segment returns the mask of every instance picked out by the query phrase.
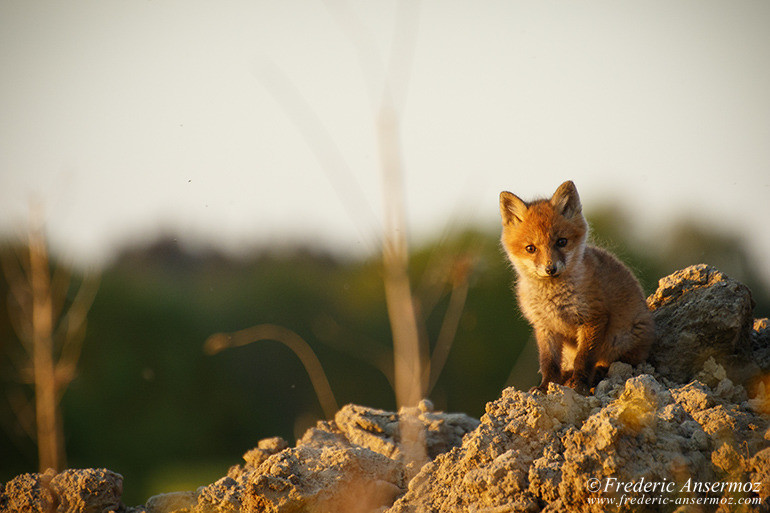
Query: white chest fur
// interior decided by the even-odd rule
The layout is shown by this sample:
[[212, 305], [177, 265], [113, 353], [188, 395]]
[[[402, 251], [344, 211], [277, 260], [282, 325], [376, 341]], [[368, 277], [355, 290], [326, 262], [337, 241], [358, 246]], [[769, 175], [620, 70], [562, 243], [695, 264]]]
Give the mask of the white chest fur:
[[582, 312], [585, 308], [585, 304], [576, 286], [570, 280], [552, 280], [520, 279], [517, 288], [520, 306], [524, 315], [535, 328], [562, 334], [570, 338], [575, 338], [575, 328], [583, 317]]

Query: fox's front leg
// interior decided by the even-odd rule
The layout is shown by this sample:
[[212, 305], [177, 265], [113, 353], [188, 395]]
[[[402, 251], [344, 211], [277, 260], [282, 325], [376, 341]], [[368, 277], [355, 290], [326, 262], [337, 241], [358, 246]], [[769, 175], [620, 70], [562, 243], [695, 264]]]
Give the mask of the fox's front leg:
[[577, 351], [575, 355], [573, 374], [566, 383], [567, 386], [584, 395], [588, 395], [595, 374], [597, 361], [604, 348], [607, 323], [607, 318], [601, 318], [582, 325], [578, 328], [577, 339]]
[[536, 330], [536, 335], [539, 357], [539, 367], [542, 378], [541, 384], [536, 388], [542, 391], [547, 391], [549, 382], [562, 383], [561, 359], [562, 349], [562, 342], [561, 337], [554, 333], [543, 330]]

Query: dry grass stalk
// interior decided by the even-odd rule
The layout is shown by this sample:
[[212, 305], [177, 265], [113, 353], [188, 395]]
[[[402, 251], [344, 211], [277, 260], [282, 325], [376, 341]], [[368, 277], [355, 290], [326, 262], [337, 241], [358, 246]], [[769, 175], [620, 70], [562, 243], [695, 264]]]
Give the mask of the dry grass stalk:
[[17, 390], [8, 392], [8, 398], [18, 423], [37, 443], [40, 472], [51, 468], [58, 471], [63, 470], [66, 461], [60, 403], [65, 390], [75, 376], [85, 333], [86, 317], [98, 288], [98, 278], [90, 275], [83, 279], [73, 300], [67, 300], [72, 281], [69, 271], [60, 266], [51, 266], [40, 213], [33, 209], [25, 247], [12, 254], [3, 251], [1, 262], [4, 274], [10, 288], [9, 317], [24, 350], [15, 363], [19, 382], [32, 385], [32, 397]]
[[209, 336], [204, 345], [204, 351], [208, 354], [212, 355], [228, 348], [237, 347], [264, 340], [278, 341], [291, 349], [300, 360], [309, 376], [316, 395], [327, 419], [332, 419], [339, 408], [325, 373], [320, 362], [312, 349], [303, 338], [293, 331], [278, 325], [270, 324], [262, 324], [231, 333], [220, 333]]

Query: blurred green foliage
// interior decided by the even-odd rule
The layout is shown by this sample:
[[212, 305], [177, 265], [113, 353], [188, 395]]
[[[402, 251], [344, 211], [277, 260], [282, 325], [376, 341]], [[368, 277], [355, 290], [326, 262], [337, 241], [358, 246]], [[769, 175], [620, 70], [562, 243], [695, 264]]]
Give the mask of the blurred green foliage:
[[[339, 405], [351, 402], [387, 409], [396, 407], [387, 375], [392, 364], [390, 336], [379, 259], [340, 259], [308, 249], [268, 251], [237, 259], [214, 252], [186, 252], [171, 237], [126, 252], [103, 275], [100, 291], [89, 315], [88, 330], [78, 374], [63, 399], [68, 467], [109, 467], [125, 476], [125, 503], [139, 504], [152, 494], [199, 486], [219, 477], [261, 438], [278, 435], [293, 440], [323, 415], [309, 380], [296, 355], [278, 342], [262, 341], [209, 356], [202, 351], [204, 342], [212, 333], [233, 331], [264, 323], [280, 324], [298, 333], [311, 345], [323, 365]], [[486, 402], [496, 398], [506, 384], [527, 388], [537, 383], [537, 362], [532, 351], [530, 329], [518, 311], [512, 291], [513, 274], [499, 246], [497, 228], [487, 232], [469, 230], [416, 248], [411, 263], [415, 292], [423, 308], [427, 338], [434, 343], [442, 322], [457, 261], [470, 262], [469, 293], [448, 361], [430, 396], [437, 408], [482, 416]], [[641, 243], [625, 230], [623, 216], [615, 209], [605, 209], [590, 216], [595, 238], [632, 266], [649, 295], [660, 277], [686, 265], [703, 262], [714, 265], [750, 286], [757, 302], [756, 316], [767, 316], [770, 309], [766, 288], [738, 238], [708, 231], [691, 224], [681, 224], [655, 245]], [[34, 444], [13, 427], [13, 415], [5, 397], [0, 397], [3, 430], [0, 434], [0, 482], [36, 468]], [[9, 326], [6, 304], [7, 286], [0, 279], [0, 351], [0, 378], [4, 391], [20, 386], [7, 357], [18, 345]]]

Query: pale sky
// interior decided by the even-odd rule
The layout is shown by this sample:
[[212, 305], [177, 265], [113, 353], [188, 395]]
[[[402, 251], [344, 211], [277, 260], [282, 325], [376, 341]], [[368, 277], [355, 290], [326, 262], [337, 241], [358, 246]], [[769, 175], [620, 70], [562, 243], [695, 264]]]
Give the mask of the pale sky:
[[[565, 179], [575, 180], [586, 210], [609, 201], [627, 204], [635, 224], [654, 234], [673, 216], [686, 215], [742, 234], [757, 254], [770, 252], [770, 7], [768, 1], [505, 1], [412, 0], [399, 18], [394, 1], [352, 0], [354, 16], [344, 17], [337, 1], [301, 0], [199, 1], [0, 1], [0, 233], [16, 233], [24, 224], [32, 198], [43, 204], [50, 238], [56, 249], [80, 262], [104, 262], [119, 246], [163, 232], [233, 250], [252, 245], [291, 241], [320, 242], [341, 252], [373, 250], [366, 234], [381, 224], [381, 191], [374, 116], [383, 76], [381, 64], [390, 61], [391, 47], [412, 49], [394, 89], [402, 101], [401, 130], [409, 227], [419, 237], [462, 223], [498, 227], [498, 193], [505, 188], [523, 197], [548, 196]], [[308, 145], [296, 113], [308, 105], [345, 160], [349, 170], [329, 173]], [[415, 23], [415, 43], [409, 43], [410, 25], [393, 38], [397, 19]], [[362, 38], [376, 47], [362, 69], [359, 50]]]

